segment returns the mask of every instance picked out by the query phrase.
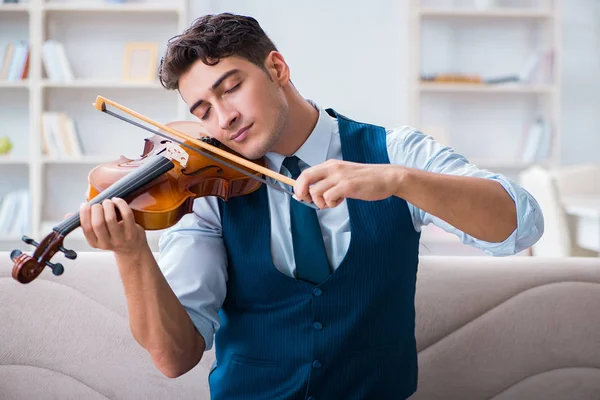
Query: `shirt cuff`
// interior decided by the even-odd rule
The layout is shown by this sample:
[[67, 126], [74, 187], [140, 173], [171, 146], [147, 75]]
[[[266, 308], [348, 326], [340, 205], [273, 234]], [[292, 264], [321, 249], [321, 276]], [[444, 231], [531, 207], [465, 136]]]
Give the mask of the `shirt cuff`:
[[473, 244], [483, 250], [486, 254], [494, 256], [508, 256], [516, 254], [530, 247], [537, 242], [542, 235], [544, 230], [544, 222], [540, 207], [536, 201], [526, 190], [506, 179], [497, 176], [490, 179], [499, 182], [515, 202], [517, 219], [517, 227], [504, 241], [496, 243], [487, 242], [472, 238]]
[[191, 319], [197, 332], [203, 337], [206, 346], [205, 351], [212, 349], [213, 343], [214, 338], [215, 328], [212, 322], [191, 309], [187, 307], [184, 307]]

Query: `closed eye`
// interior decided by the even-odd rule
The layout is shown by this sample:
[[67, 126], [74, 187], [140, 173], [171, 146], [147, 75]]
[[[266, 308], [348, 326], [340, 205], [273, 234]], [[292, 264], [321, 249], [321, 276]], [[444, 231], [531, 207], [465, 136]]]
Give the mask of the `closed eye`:
[[[233, 92], [239, 88], [241, 84], [241, 82], [239, 82], [231, 88], [225, 91], [224, 93], [229, 93]], [[205, 120], [208, 118], [209, 114], [209, 112], [211, 108], [209, 107], [204, 114], [200, 119], [204, 121]]]
[[225, 91], [225, 93], [230, 93], [234, 91], [240, 87], [241, 83], [241, 82], [237, 84], [228, 90]]
[[202, 120], [206, 120], [208, 118], [210, 109], [209, 107], [204, 114], [200, 119]]

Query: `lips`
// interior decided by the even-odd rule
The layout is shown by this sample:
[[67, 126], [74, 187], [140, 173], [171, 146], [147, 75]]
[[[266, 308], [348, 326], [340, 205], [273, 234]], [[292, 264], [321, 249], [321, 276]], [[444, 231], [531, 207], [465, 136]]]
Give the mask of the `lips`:
[[252, 124], [248, 126], [241, 129], [232, 136], [231, 139], [232, 140], [236, 142], [240, 142], [243, 140], [244, 140], [248, 133], [250, 128], [252, 127]]

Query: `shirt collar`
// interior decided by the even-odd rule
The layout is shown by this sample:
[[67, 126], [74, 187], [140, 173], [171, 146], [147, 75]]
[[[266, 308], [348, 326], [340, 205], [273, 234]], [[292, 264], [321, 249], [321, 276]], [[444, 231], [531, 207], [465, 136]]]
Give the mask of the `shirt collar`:
[[[314, 102], [312, 100], [308, 100], [319, 112], [319, 116], [316, 124], [310, 135], [304, 143], [294, 154], [304, 162], [310, 166], [314, 166], [326, 161], [332, 134], [333, 134], [336, 124], [336, 120]], [[265, 155], [267, 167], [274, 171], [280, 171], [285, 156], [274, 152], [270, 152]]]

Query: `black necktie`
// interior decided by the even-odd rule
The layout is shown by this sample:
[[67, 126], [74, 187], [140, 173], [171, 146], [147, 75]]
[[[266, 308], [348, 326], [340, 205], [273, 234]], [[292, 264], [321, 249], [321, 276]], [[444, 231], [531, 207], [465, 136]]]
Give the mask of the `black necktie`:
[[[293, 199], [290, 199], [290, 218], [292, 238], [297, 278], [303, 280], [316, 284], [318, 284], [326, 279], [330, 274], [330, 270], [320, 227], [315, 209], [307, 206]], [[285, 158], [283, 165], [290, 171], [293, 179], [297, 179], [301, 172], [298, 163], [299, 159], [295, 156]]]

